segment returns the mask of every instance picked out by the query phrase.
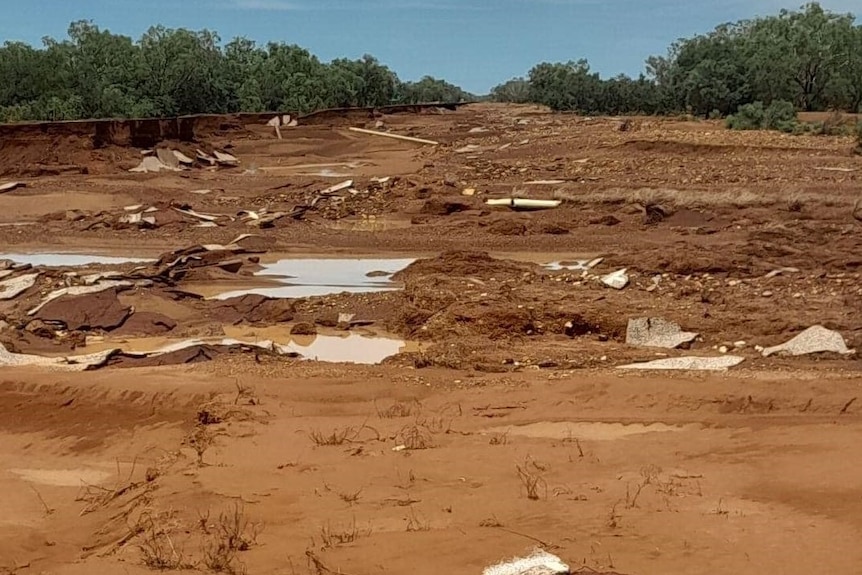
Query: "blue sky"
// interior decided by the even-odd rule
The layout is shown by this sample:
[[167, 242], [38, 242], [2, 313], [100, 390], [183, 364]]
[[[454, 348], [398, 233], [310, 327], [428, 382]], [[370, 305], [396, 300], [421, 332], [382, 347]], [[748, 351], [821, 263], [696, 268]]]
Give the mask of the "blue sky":
[[[300, 44], [325, 60], [341, 57], [355, 58], [369, 52], [396, 71], [402, 79], [413, 80], [427, 74], [446, 79], [476, 93], [485, 93], [493, 86], [513, 76], [525, 74], [535, 63], [585, 58], [604, 76], [641, 73], [645, 58], [652, 54], [664, 54], [668, 45], [677, 38], [711, 30], [717, 24], [798, 7], [802, 3], [773, 0], [284, 0], [1, 0], [0, 41], [21, 40], [38, 45], [44, 35], [63, 39], [69, 22], [89, 18], [102, 28], [137, 38], [152, 24], [217, 31], [225, 41], [240, 35], [262, 42], [277, 41]], [[820, 4], [836, 12], [862, 13], [862, 0], [825, 0]]]

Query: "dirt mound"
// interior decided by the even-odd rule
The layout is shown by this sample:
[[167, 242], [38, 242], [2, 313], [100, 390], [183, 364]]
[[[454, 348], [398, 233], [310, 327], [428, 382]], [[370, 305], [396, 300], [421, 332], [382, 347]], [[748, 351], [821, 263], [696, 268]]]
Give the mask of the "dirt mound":
[[171, 318], [159, 313], [149, 312], [136, 312], [130, 317], [118, 328], [113, 331], [113, 335], [122, 336], [148, 336], [161, 334], [169, 332], [176, 328], [177, 322]]
[[96, 293], [77, 296], [63, 296], [49, 302], [41, 308], [35, 316], [38, 320], [59, 325], [68, 330], [90, 330], [99, 329], [109, 331], [122, 325], [132, 312], [130, 307], [122, 305], [117, 296], [119, 290], [115, 288]]
[[493, 258], [486, 252], [454, 250], [445, 252], [436, 258], [420, 259], [393, 275], [393, 281], [406, 281], [412, 278], [439, 274], [451, 277], [503, 278], [538, 271], [537, 265]]
[[234, 324], [244, 322], [252, 324], [274, 324], [292, 321], [295, 314], [295, 304], [289, 300], [268, 298], [257, 294], [249, 294], [224, 300], [217, 303], [210, 308], [212, 318], [221, 322]]

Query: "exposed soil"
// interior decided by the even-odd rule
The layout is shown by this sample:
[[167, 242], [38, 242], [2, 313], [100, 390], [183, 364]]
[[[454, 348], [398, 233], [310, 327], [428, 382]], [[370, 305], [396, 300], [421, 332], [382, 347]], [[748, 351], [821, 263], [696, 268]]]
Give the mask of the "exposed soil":
[[[582, 572], [641, 574], [857, 573], [862, 562], [862, 377], [858, 355], [762, 356], [761, 349], [785, 342], [814, 324], [840, 332], [849, 348], [862, 349], [862, 223], [853, 217], [862, 181], [862, 161], [849, 138], [725, 131], [718, 123], [636, 117], [620, 132], [621, 119], [555, 115], [531, 106], [480, 105], [450, 109], [328, 111], [275, 135], [264, 117], [207, 118], [133, 126], [119, 122], [0, 127], [0, 180], [27, 184], [0, 195], [0, 253], [95, 253], [150, 258], [151, 262], [76, 267], [0, 265], [0, 283], [39, 273], [21, 293], [0, 301], [0, 342], [9, 352], [61, 359], [106, 351], [106, 359], [85, 373], [3, 365], [0, 380], [0, 573], [68, 575], [165, 570], [262, 574], [481, 573], [484, 567], [542, 547]], [[249, 294], [222, 300], [202, 296], [274, 284], [255, 275], [277, 258], [418, 258], [393, 276], [378, 270], [367, 275], [401, 289], [286, 299]], [[329, 364], [298, 357], [267, 342], [318, 336], [385, 335], [403, 340], [401, 352], [376, 365]], [[629, 318], [663, 318], [701, 335], [685, 349], [638, 348], [625, 344]], [[745, 358], [727, 373], [619, 371], [616, 366], [659, 358], [726, 354]], [[195, 161], [181, 172], [131, 173], [145, 148], [178, 150]], [[525, 212], [486, 205], [487, 198], [562, 199], [558, 208]], [[435, 140], [430, 146], [351, 132], [350, 125]], [[196, 152], [228, 151], [240, 165], [211, 165]], [[611, 289], [601, 278], [623, 268], [629, 276], [625, 289]], [[143, 352], [186, 341], [190, 345], [148, 355]]]

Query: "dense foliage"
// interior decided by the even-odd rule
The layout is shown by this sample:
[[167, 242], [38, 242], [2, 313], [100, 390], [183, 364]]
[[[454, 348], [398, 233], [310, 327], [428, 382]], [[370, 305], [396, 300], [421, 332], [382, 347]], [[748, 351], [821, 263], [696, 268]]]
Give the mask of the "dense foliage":
[[[678, 41], [671, 46], [666, 56], [648, 58], [646, 75], [634, 80], [624, 76], [604, 80], [591, 71], [586, 61], [538, 65], [530, 71], [528, 80], [516, 79], [493, 89], [492, 97], [499, 101], [532, 101], [559, 110], [609, 114], [686, 112], [702, 116], [728, 116], [746, 105], [761, 106], [764, 115], [774, 102], [788, 102], [797, 109], [808, 111], [832, 109], [854, 112], [862, 110], [862, 26], [855, 25], [853, 16], [830, 13], [815, 2], [795, 11], [782, 10], [778, 15], [722, 25], [709, 33]], [[758, 113], [748, 107], [743, 114]]]
[[395, 73], [369, 55], [357, 60], [338, 59], [326, 64], [299, 46], [273, 43], [263, 48], [242, 37], [223, 45], [215, 32], [153, 27], [138, 41], [102, 30], [90, 22], [77, 22], [70, 25], [67, 41], [45, 40], [41, 50], [19, 42], [6, 42], [0, 49], [0, 121], [41, 120], [62, 120], [101, 117], [143, 117], [270, 110], [304, 112], [328, 107], [389, 105], [394, 103], [455, 102], [472, 98], [465, 91], [444, 81], [426, 77], [417, 82], [401, 82]]
[[[140, 117], [269, 110], [303, 112], [326, 107], [373, 106], [401, 103], [466, 101], [475, 98], [452, 84], [428, 76], [417, 82], [401, 82], [395, 73], [369, 55], [358, 60], [338, 59], [325, 64], [300, 46], [275, 43], [262, 47], [242, 37], [223, 45], [215, 32], [153, 27], [137, 41], [102, 30], [89, 21], [71, 24], [67, 39], [61, 42], [48, 38], [39, 50], [23, 43], [7, 42], [0, 49], [0, 121], [77, 119], [95, 117]], [[515, 78], [493, 89], [490, 98], [494, 101], [544, 104], [555, 110], [597, 114], [657, 114], [685, 112], [706, 117], [728, 117], [730, 127], [768, 127], [790, 131], [795, 129], [788, 114], [791, 109], [862, 111], [862, 29], [851, 16], [832, 13], [813, 2], [796, 11], [782, 10], [778, 15], [722, 25], [711, 32], [675, 42], [665, 56], [648, 58], [645, 73], [634, 79], [623, 75], [605, 80], [591, 70], [587, 60], [537, 64], [526, 77]]]

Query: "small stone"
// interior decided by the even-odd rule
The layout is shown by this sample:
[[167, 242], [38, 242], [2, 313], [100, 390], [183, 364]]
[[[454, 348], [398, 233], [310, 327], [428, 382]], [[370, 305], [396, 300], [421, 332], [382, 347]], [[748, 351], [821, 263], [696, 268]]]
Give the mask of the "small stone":
[[720, 346], [718, 351], [722, 354], [727, 354], [729, 350], [727, 346]]
[[773, 296], [773, 292], [769, 290], [767, 290], [761, 293], [762, 297], [768, 298]]
[[474, 196], [476, 192], [477, 191], [473, 188], [467, 188], [462, 191], [462, 195], [467, 196]]
[[734, 342], [734, 346], [737, 350], [738, 349], [746, 347], [747, 343], [746, 341], [741, 340], [739, 341]]

